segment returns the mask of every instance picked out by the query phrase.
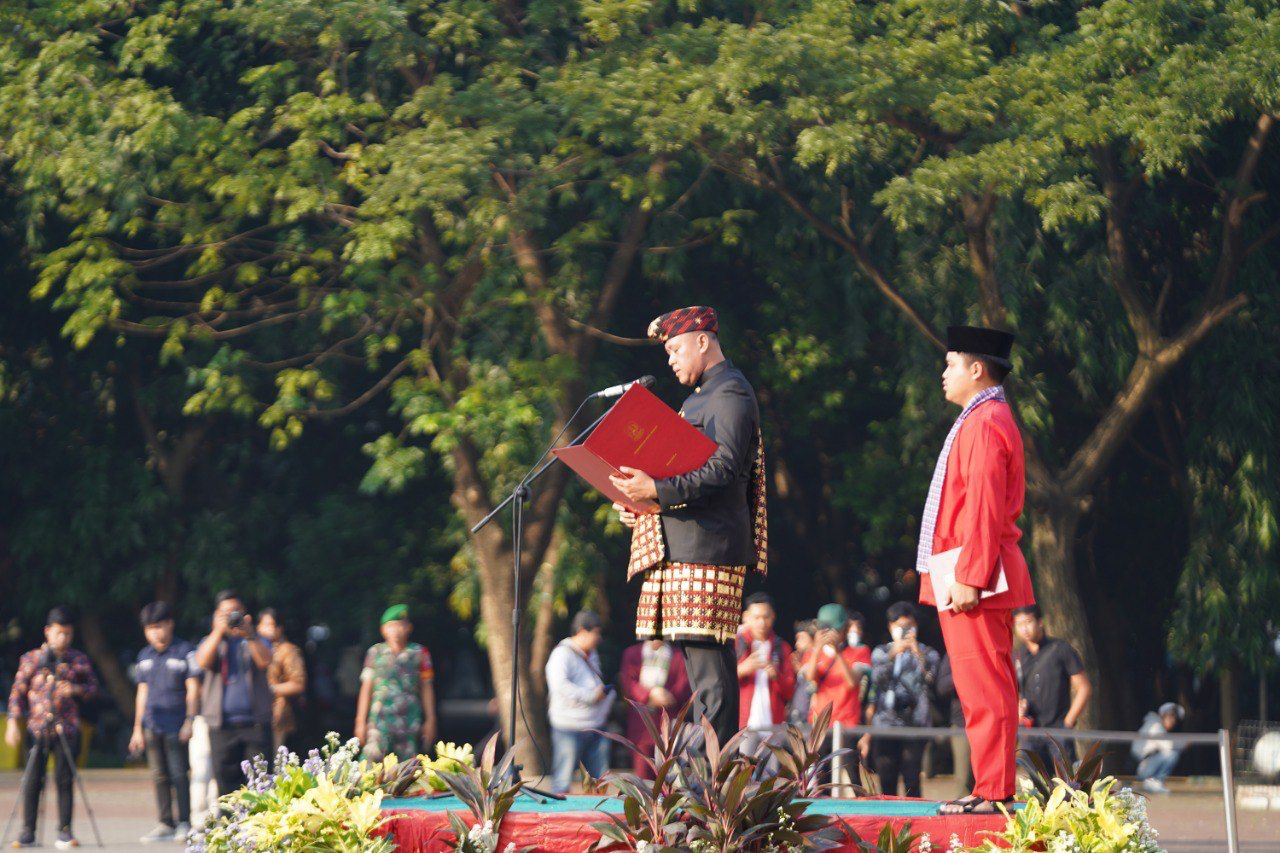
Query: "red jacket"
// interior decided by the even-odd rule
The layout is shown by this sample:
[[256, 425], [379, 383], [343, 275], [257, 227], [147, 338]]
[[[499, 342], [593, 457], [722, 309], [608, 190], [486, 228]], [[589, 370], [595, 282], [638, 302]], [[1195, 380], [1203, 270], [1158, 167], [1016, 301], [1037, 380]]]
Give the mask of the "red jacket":
[[[776, 633], [772, 633], [769, 638], [772, 644], [770, 656], [776, 667], [776, 677], [769, 680], [770, 702], [773, 725], [782, 724], [786, 718], [786, 707], [795, 693], [796, 675], [792, 659], [793, 654], [791, 646], [780, 639]], [[756, 687], [756, 674], [739, 676], [739, 707], [740, 715], [739, 726], [743, 728], [747, 726]], [[742, 663], [752, 652], [752, 639], [749, 632], [740, 632], [736, 640], [737, 662]]]
[[[979, 404], [966, 418], [953, 442], [948, 459], [933, 544], [933, 554], [963, 547], [956, 568], [956, 581], [982, 589], [991, 589], [998, 577], [997, 566], [1002, 562], [1009, 585], [1008, 591], [979, 601], [984, 609], [1018, 608], [1035, 602], [1026, 562], [1019, 545], [1022, 534], [1016, 523], [1025, 502], [1025, 469], [1023, 441], [1008, 404], [994, 399]], [[937, 606], [929, 579], [921, 578], [920, 603]]]
[[[641, 686], [640, 677], [643, 660], [642, 651], [643, 643], [636, 643], [626, 648], [623, 653], [620, 666], [619, 683], [624, 698], [644, 704], [648, 703], [649, 689]], [[683, 655], [678, 649], [673, 647], [665, 688], [673, 694], [676, 704], [669, 712], [673, 717], [692, 697]], [[653, 744], [637, 710], [628, 702], [626, 738], [643, 750], [652, 749]]]
[[[840, 649], [839, 653], [854, 671], [855, 683], [849, 685], [837, 661], [824, 655], [814, 668], [815, 690], [810, 706], [810, 723], [815, 722], [823, 710], [831, 706], [830, 724], [839, 723], [846, 726], [862, 725], [865, 676], [871, 669], [871, 649], [866, 646], [850, 647], [846, 645]], [[805, 654], [802, 661], [802, 669], [807, 666], [815, 654], [820, 654], [822, 650], [814, 648]]]

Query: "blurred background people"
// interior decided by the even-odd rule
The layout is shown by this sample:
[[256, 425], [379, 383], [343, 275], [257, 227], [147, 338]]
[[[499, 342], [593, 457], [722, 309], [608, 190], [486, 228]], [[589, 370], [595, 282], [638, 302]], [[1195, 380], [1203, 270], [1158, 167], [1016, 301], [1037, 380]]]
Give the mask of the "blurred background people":
[[788, 709], [788, 722], [808, 730], [810, 709], [815, 686], [803, 675], [803, 664], [809, 652], [813, 647], [816, 624], [813, 619], [795, 621], [793, 631], [792, 665], [796, 675], [796, 686]]
[[99, 686], [88, 656], [70, 646], [74, 636], [73, 618], [66, 607], [54, 607], [48, 614], [44, 631], [45, 641], [41, 646], [22, 655], [9, 697], [6, 743], [16, 749], [21, 743], [20, 722], [25, 720], [29, 749], [21, 784], [22, 828], [15, 846], [34, 846], [37, 818], [49, 760], [53, 758], [58, 809], [56, 847], [62, 849], [78, 846], [72, 831], [74, 800], [75, 751], [78, 747], [82, 705], [98, 696]]
[[271, 648], [271, 662], [267, 670], [267, 679], [272, 695], [272, 736], [273, 750], [278, 751], [281, 746], [292, 748], [290, 740], [298, 729], [296, 708], [304, 702], [306, 686], [306, 667], [301, 649], [288, 640], [283, 622], [274, 608], [264, 608], [258, 615], [258, 633]]
[[787, 707], [796, 689], [796, 677], [792, 661], [793, 649], [773, 630], [776, 614], [772, 599], [763, 592], [750, 595], [744, 603], [744, 628], [735, 639], [735, 651], [739, 684], [739, 726], [746, 730], [739, 747], [744, 754], [760, 756], [769, 767], [777, 765], [767, 746], [782, 743], [782, 732], [777, 728], [786, 722]]
[[551, 727], [553, 754], [552, 791], [563, 794], [569, 791], [575, 769], [581, 765], [594, 778], [600, 778], [608, 768], [609, 741], [601, 734], [612, 704], [613, 692], [604, 679], [597, 650], [602, 636], [602, 624], [598, 615], [589, 609], [576, 614], [571, 625], [571, 635], [560, 642], [550, 655], [545, 669], [548, 688], [548, 714]]
[[1172, 731], [1180, 725], [1185, 715], [1183, 706], [1169, 702], [1160, 706], [1156, 711], [1147, 713], [1138, 731], [1149, 739], [1135, 741], [1132, 747], [1132, 753], [1138, 764], [1136, 775], [1144, 790], [1150, 793], [1167, 794], [1169, 790], [1165, 782], [1175, 768], [1183, 750], [1170, 740], [1159, 737]]
[[241, 762], [271, 752], [271, 694], [265, 673], [270, 663], [270, 651], [256, 632], [256, 626], [239, 595], [230, 589], [216, 595], [211, 633], [197, 647], [195, 662], [203, 672], [201, 688], [201, 714], [208, 724], [212, 759], [219, 790], [225, 793], [240, 787], [246, 781]]
[[[888, 609], [891, 642], [878, 646], [872, 654], [872, 682], [875, 688], [874, 710], [871, 725], [878, 727], [926, 727], [930, 725], [930, 698], [940, 663], [938, 651], [917, 640], [918, 627], [915, 607], [908, 602], [897, 602]], [[862, 755], [870, 758], [880, 782], [882, 794], [897, 795], [901, 779], [903, 796], [921, 797], [921, 766], [925, 741], [917, 738], [873, 737], [866, 735], [859, 744]]]
[[413, 628], [407, 605], [397, 604], [386, 609], [380, 618], [380, 630], [385, 642], [376, 644], [367, 651], [360, 674], [360, 690], [354, 727], [356, 737], [363, 745], [363, 756], [372, 761], [380, 761], [391, 753], [404, 761], [431, 748], [437, 736], [437, 720], [434, 690], [434, 667], [429, 651], [422, 645], [409, 641]]
[[[829, 603], [819, 609], [816, 620], [813, 646], [804, 659], [800, 674], [813, 685], [814, 691], [810, 706], [810, 723], [814, 722], [827, 709], [831, 710], [830, 722], [834, 731], [826, 740], [825, 753], [829, 755], [835, 744], [834, 730], [837, 725], [843, 728], [862, 725], [866, 679], [871, 663], [871, 652], [864, 646], [852, 647], [847, 644], [853, 620], [843, 606], [837, 603]], [[860, 756], [855, 748], [839, 761], [849, 784], [857, 784], [860, 778], [857, 768]], [[854, 737], [850, 734], [842, 736], [843, 749], [854, 747]]]
[[[1013, 654], [1020, 692], [1019, 716], [1029, 718], [1034, 726], [1044, 728], [1074, 728], [1087, 707], [1092, 695], [1092, 687], [1079, 654], [1068, 642], [1046, 635], [1039, 605], [1016, 608], [1013, 612], [1014, 631], [1021, 644]], [[1047, 767], [1052, 768], [1054, 753], [1046, 738], [1029, 738], [1023, 747], [1040, 757]], [[1074, 741], [1062, 743], [1070, 758], [1076, 754]]]
[[188, 747], [196, 714], [199, 709], [201, 673], [195, 662], [195, 646], [174, 636], [174, 623], [168, 603], [156, 601], [146, 605], [139, 615], [147, 645], [139, 653], [133, 670], [137, 686], [134, 727], [128, 748], [134, 755], [145, 753], [154, 784], [159, 819], [157, 826], [139, 839], [143, 843], [164, 842], [185, 839], [191, 828], [191, 808]]
[[[663, 711], [673, 716], [692, 698], [683, 656], [676, 646], [658, 639], [651, 639], [631, 645], [624, 650], [620, 665], [619, 686], [624, 698], [640, 703], [652, 714], [656, 723]], [[642, 713], [628, 701], [626, 709], [626, 737], [641, 751], [652, 756], [654, 741], [641, 717]], [[641, 778], [650, 779], [654, 777], [653, 769], [637, 755], [632, 753], [632, 772]]]

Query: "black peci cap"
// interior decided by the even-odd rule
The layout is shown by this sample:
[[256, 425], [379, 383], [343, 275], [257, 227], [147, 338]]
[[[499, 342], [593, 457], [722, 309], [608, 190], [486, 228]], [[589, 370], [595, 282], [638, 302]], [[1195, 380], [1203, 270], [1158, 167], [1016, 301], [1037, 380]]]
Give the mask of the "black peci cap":
[[996, 329], [968, 326], [950, 326], [947, 330], [947, 351], [968, 354], [988, 358], [1006, 368], [1011, 368], [1010, 354], [1016, 336], [1008, 332]]

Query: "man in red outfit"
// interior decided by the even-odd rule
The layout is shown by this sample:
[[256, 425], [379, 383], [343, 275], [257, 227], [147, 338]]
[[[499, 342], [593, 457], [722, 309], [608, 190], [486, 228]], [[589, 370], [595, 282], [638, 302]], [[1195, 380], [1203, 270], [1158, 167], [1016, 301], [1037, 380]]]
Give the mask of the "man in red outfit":
[[[945, 398], [962, 409], [949, 433], [937, 463], [923, 515], [916, 570], [925, 576], [954, 564], [954, 582], [945, 590], [951, 605], [938, 613], [951, 664], [955, 689], [963, 709], [975, 781], [971, 795], [941, 806], [944, 814], [997, 812], [996, 803], [1009, 801], [1014, 796], [1018, 715], [1017, 681], [1012, 656], [1012, 609], [1035, 603], [1028, 571], [1018, 544], [1022, 534], [1015, 523], [1023, 509], [1025, 485], [1023, 442], [1001, 385], [1012, 366], [1009, 358], [1014, 336], [1004, 331], [973, 327], [950, 327], [942, 382]], [[937, 606], [933, 578], [921, 582], [921, 603]]]
[[781, 733], [773, 729], [786, 721], [786, 710], [795, 692], [796, 676], [792, 659], [793, 649], [774, 632], [776, 613], [772, 600], [766, 593], [758, 592], [745, 599], [743, 620], [745, 627], [736, 637], [735, 648], [739, 686], [739, 727], [746, 730], [740, 745], [742, 754], [760, 757], [772, 768], [776, 763], [767, 747], [771, 744], [780, 745], [785, 741]]
[[[624, 650], [620, 665], [619, 685], [625, 698], [643, 704], [656, 723], [664, 711], [673, 717], [692, 697], [683, 654], [674, 645], [658, 639], [650, 639], [633, 645]], [[627, 709], [626, 737], [640, 750], [652, 758], [655, 743], [641, 717], [642, 712], [628, 702]], [[633, 772], [641, 778], [653, 780], [655, 774], [653, 767], [633, 752]]]

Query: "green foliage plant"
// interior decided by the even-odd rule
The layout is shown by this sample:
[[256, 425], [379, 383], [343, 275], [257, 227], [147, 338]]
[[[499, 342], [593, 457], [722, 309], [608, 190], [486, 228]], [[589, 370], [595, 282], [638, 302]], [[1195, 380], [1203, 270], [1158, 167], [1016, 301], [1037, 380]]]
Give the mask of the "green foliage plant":
[[[773, 749], [788, 769], [775, 773], [768, 773], [760, 760], [740, 753], [741, 732], [722, 745], [705, 718], [698, 727], [687, 724], [688, 706], [672, 718], [664, 713], [659, 721], [640, 710], [656, 746], [652, 755], [641, 751], [623, 737], [609, 736], [636, 752], [656, 770], [652, 783], [628, 774], [611, 774], [608, 778], [623, 798], [623, 814], [593, 825], [603, 835], [598, 849], [617, 843], [636, 851], [691, 850], [701, 853], [727, 853], [731, 851], [824, 850], [839, 846], [842, 838], [835, 821], [829, 816], [806, 814], [810, 802], [801, 785], [818, 790], [814, 780], [819, 752], [795, 727], [789, 727], [783, 746]], [[824, 733], [820, 729], [816, 742], [820, 744]]]
[[[489, 736], [481, 748], [479, 762], [472, 766], [464, 766], [459, 771], [435, 770], [436, 774], [452, 793], [468, 807], [475, 822], [471, 827], [457, 814], [449, 812], [449, 820], [458, 840], [456, 849], [470, 853], [495, 853], [502, 820], [510, 810], [525, 784], [515, 769], [515, 754], [513, 750], [506, 751], [501, 757], [497, 757], [498, 732]], [[507, 850], [514, 850], [514, 845], [509, 844]]]
[[1057, 740], [1050, 738], [1052, 763], [1047, 765], [1041, 756], [1029, 750], [1019, 750], [1018, 763], [1027, 775], [1030, 797], [1045, 805], [1060, 787], [1076, 790], [1090, 791], [1103, 777], [1103, 755], [1100, 744], [1096, 743], [1087, 749], [1079, 760], [1074, 760], [1064, 746]]

